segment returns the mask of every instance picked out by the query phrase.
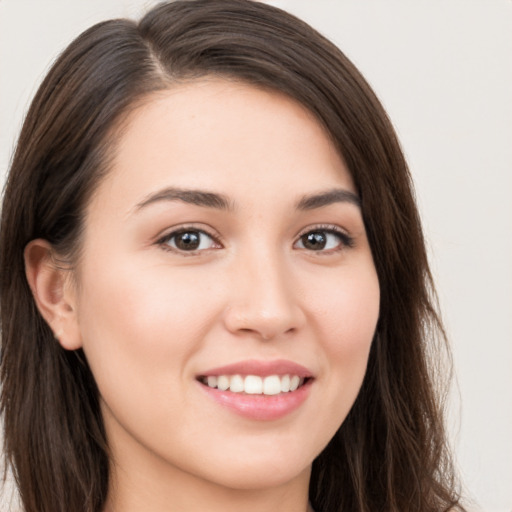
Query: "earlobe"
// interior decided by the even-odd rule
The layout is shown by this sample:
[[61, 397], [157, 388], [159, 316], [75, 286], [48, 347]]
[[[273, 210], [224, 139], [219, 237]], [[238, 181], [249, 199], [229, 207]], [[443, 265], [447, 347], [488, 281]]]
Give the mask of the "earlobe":
[[75, 293], [70, 278], [70, 270], [59, 266], [56, 262], [54, 249], [48, 241], [40, 239], [30, 241], [25, 248], [24, 255], [26, 277], [39, 312], [52, 330], [56, 339], [58, 340], [62, 347], [68, 350], [75, 350], [82, 346], [76, 313]]

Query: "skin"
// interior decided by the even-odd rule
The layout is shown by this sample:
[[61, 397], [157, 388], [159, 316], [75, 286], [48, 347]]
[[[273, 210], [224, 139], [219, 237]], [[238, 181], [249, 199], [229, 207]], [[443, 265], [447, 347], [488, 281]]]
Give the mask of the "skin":
[[[44, 240], [33, 241], [26, 250], [27, 275], [39, 308], [66, 349], [83, 348], [100, 389], [102, 411], [112, 455], [112, 484], [106, 510], [127, 512], [147, 510], [306, 511], [310, 466], [345, 419], [362, 383], [379, 311], [379, 286], [359, 206], [342, 199], [315, 208], [297, 209], [301, 198], [335, 189], [357, 193], [344, 162], [315, 118], [299, 104], [280, 94], [218, 79], [203, 79], [157, 94], [131, 113], [121, 136], [110, 173], [100, 184], [85, 212], [85, 228], [81, 258], [71, 274], [52, 265], [51, 248]], [[306, 366], [314, 376], [308, 397], [299, 408], [277, 420], [264, 421], [245, 418], [211, 399], [196, 378], [208, 369], [250, 359], [261, 361], [284, 359]], [[227, 209], [153, 197], [169, 187], [212, 192], [227, 198]], [[170, 235], [179, 228], [203, 232], [199, 251], [179, 251]], [[304, 232], [320, 231], [329, 238], [326, 250], [312, 250], [304, 245]], [[342, 235], [325, 231], [338, 229]]]

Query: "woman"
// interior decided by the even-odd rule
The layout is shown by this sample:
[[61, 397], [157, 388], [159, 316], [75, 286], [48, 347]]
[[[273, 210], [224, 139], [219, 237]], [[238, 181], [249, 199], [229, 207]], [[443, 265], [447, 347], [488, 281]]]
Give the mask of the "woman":
[[5, 449], [26, 511], [206, 510], [433, 511], [461, 509], [443, 433], [439, 359], [445, 336], [435, 310], [423, 238], [406, 165], [387, 115], [360, 74], [339, 50], [308, 26], [276, 8], [242, 0], [199, 1], [164, 4], [151, 10], [139, 23], [119, 19], [94, 26], [72, 43], [53, 66], [34, 99], [21, 133], [4, 196], [1, 231], [2, 408], [5, 422]]

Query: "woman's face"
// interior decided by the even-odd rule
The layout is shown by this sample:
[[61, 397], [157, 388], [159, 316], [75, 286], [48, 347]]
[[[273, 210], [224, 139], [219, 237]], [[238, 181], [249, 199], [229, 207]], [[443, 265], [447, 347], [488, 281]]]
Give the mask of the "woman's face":
[[184, 482], [199, 480], [230, 488], [256, 489], [307, 478], [312, 461], [327, 444], [346, 417], [362, 383], [379, 310], [379, 286], [352, 178], [320, 124], [301, 106], [283, 95], [232, 82], [205, 79], [159, 93], [132, 113], [116, 147], [112, 169], [94, 195], [86, 211], [83, 251], [76, 271], [79, 283], [75, 291], [76, 332], [99, 387], [106, 431], [118, 475], [142, 471], [159, 478], [162, 474]]

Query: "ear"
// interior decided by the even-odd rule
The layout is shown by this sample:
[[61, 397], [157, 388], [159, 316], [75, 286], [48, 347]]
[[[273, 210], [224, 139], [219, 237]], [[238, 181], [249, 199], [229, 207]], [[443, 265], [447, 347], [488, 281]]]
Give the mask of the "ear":
[[82, 344], [77, 316], [76, 299], [76, 290], [71, 278], [71, 270], [59, 266], [56, 262], [55, 252], [51, 244], [45, 240], [37, 239], [28, 243], [24, 251], [25, 270], [28, 283], [32, 292], [36, 305], [40, 313], [52, 330], [55, 337], [64, 349], [71, 350], [81, 348]]

